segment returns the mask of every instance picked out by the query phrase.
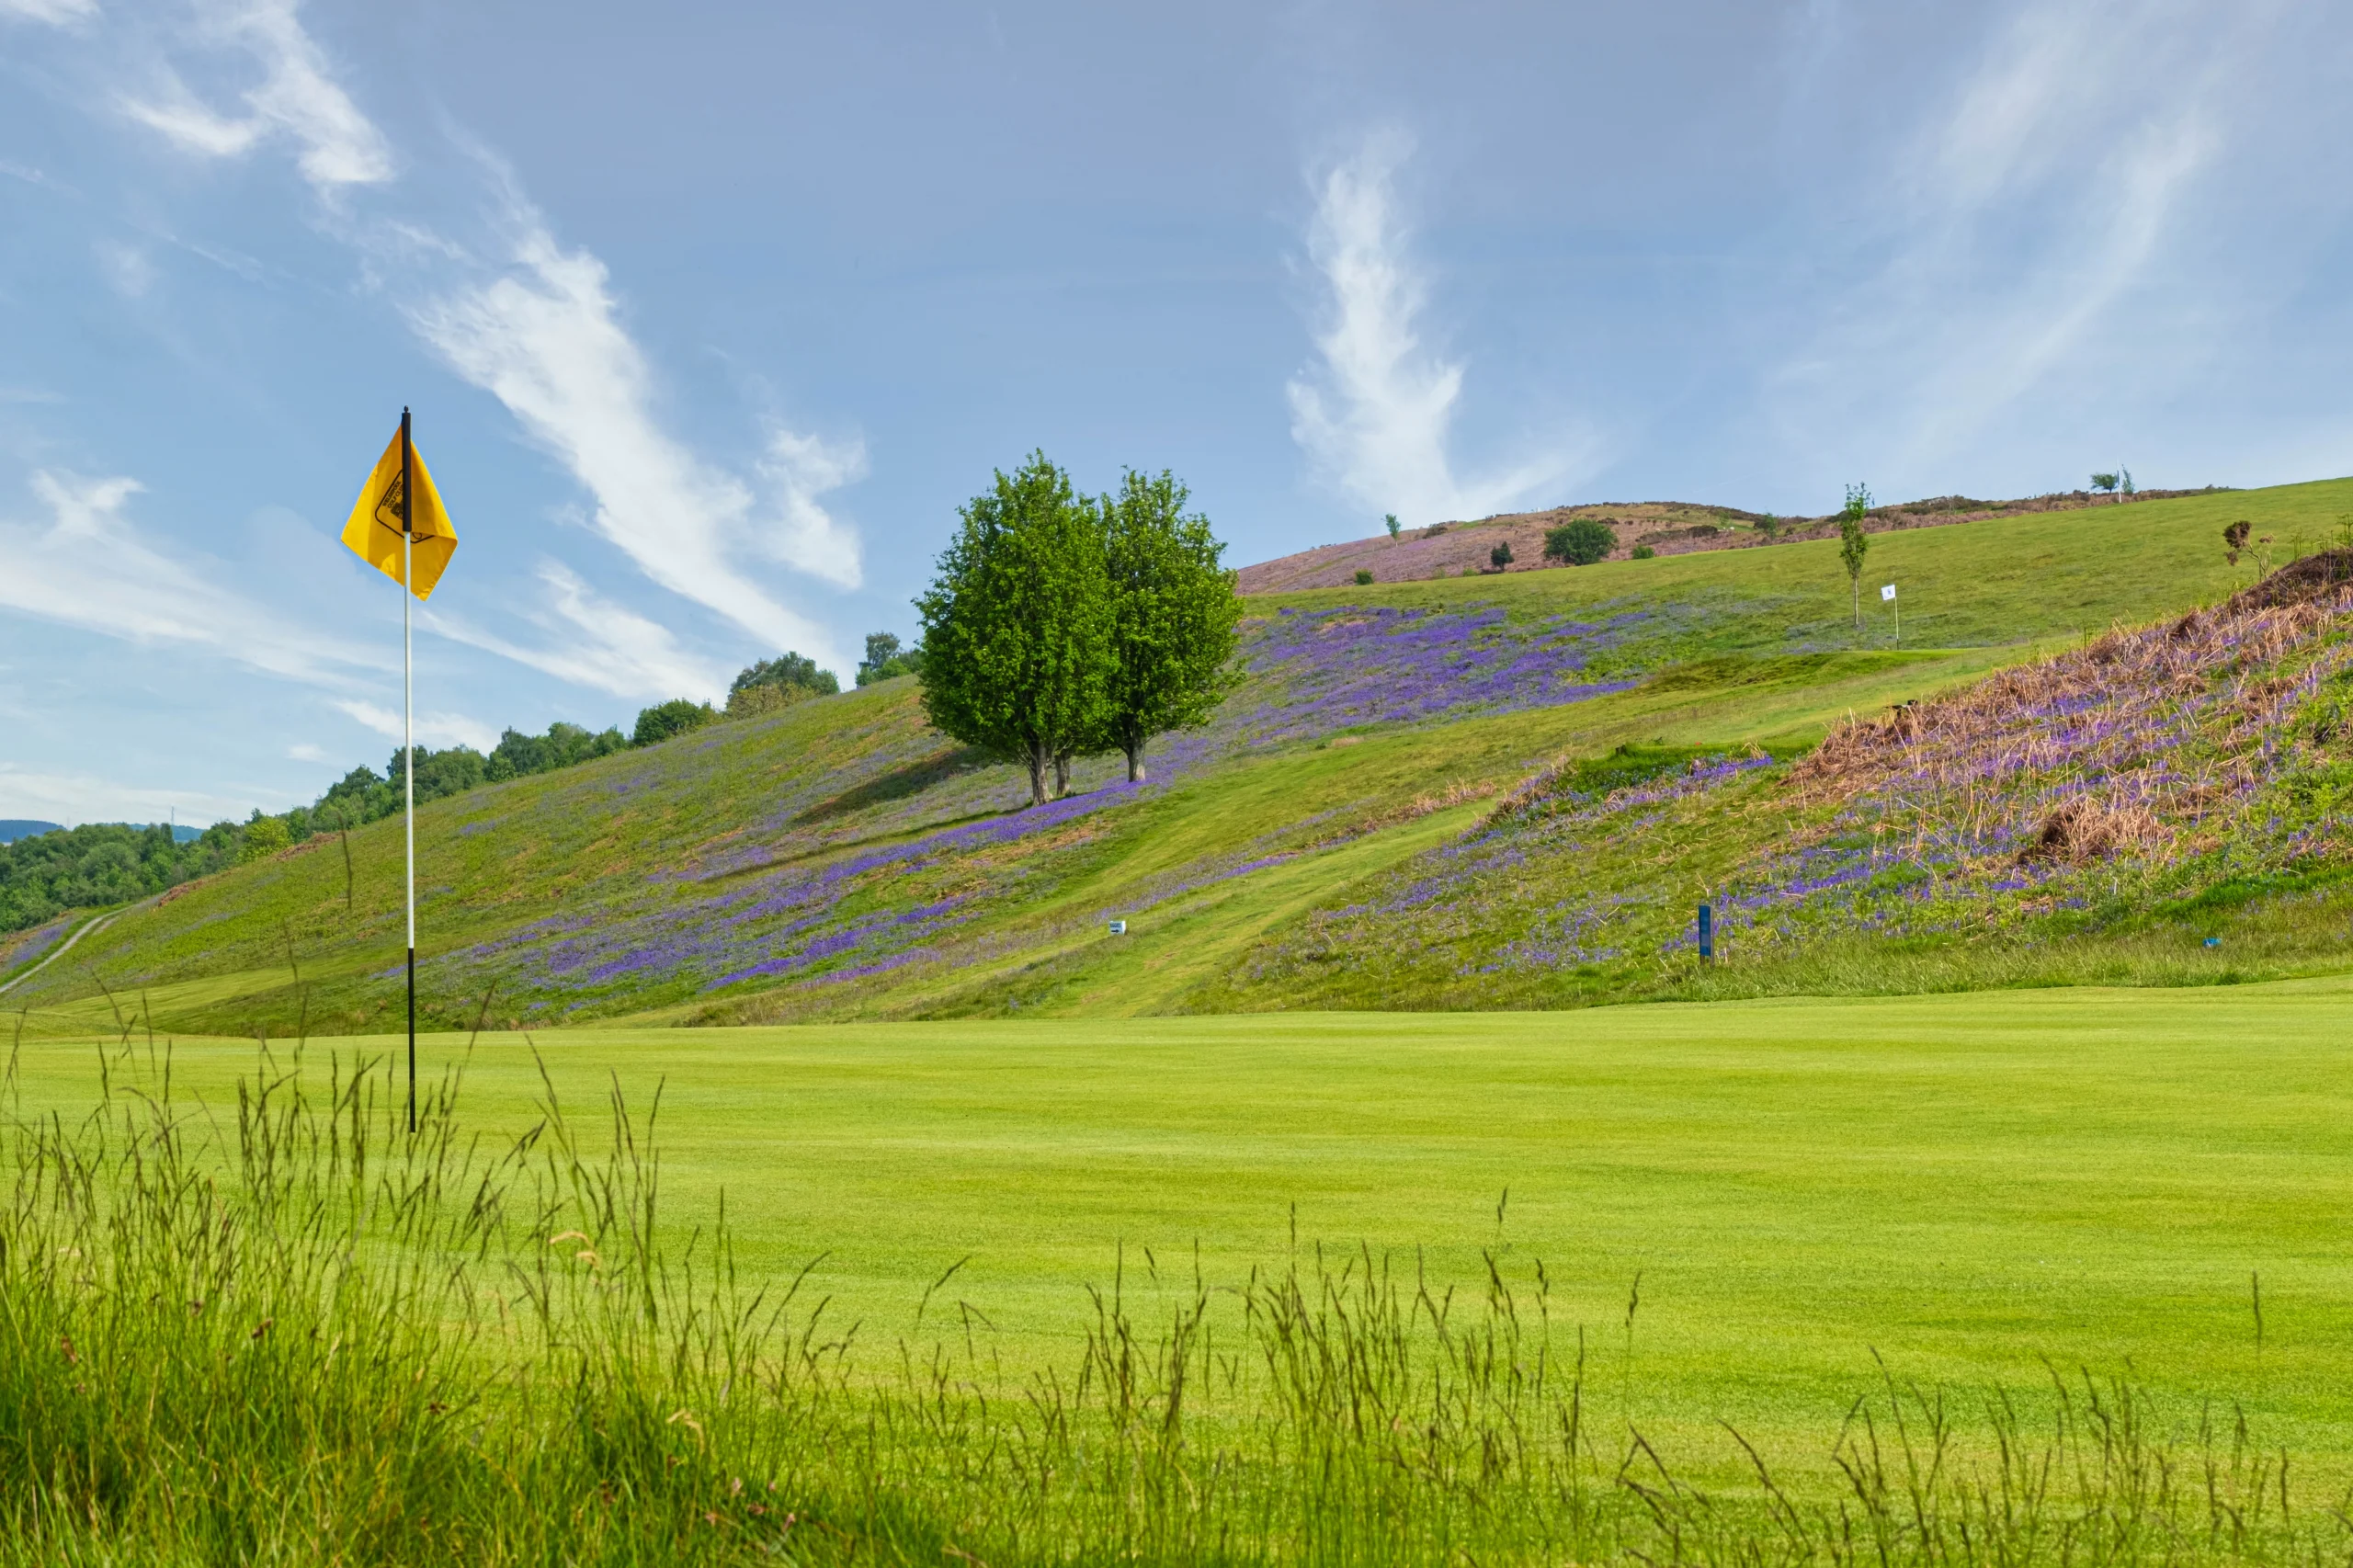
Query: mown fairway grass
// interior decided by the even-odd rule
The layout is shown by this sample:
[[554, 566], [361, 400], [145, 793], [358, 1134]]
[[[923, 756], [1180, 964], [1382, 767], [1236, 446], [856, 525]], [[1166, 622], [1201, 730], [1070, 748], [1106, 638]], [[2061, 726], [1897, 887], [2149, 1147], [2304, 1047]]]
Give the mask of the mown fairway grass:
[[[1370, 1249], [1467, 1290], [1483, 1278], [1483, 1249], [1525, 1286], [1540, 1258], [1552, 1283], [1555, 1348], [1572, 1354], [1583, 1325], [1595, 1413], [1616, 1431], [1628, 1420], [1700, 1473], [1737, 1471], [1724, 1420], [1818, 1486], [1842, 1415], [1881, 1374], [1973, 1395], [1998, 1381], [2037, 1399], [2052, 1368], [2138, 1377], [2186, 1426], [2202, 1403], [2243, 1403], [2302, 1466], [2353, 1478], [2353, 983], [2308, 982], [2171, 992], [2036, 991], [1986, 995], [1695, 1005], [1493, 1016], [1313, 1016], [547, 1033], [536, 1043], [574, 1122], [594, 1121], [612, 1079], [642, 1111], [660, 1085], [665, 1213], [681, 1234], [725, 1199], [747, 1268], [781, 1278], [823, 1255], [810, 1278], [860, 1330], [868, 1364], [895, 1369], [899, 1344], [973, 1334], [1012, 1370], [1074, 1364], [1087, 1296], [1124, 1262], [1130, 1307], [1147, 1327], [1189, 1290], [1195, 1261], [1213, 1287], [1283, 1265], [1292, 1244]], [[523, 1040], [497, 1033], [478, 1041], [462, 1104], [469, 1127], [511, 1133], [529, 1125], [540, 1084]], [[26, 1110], [86, 1108], [97, 1085], [92, 1040], [26, 1040], [17, 1074]], [[253, 1043], [180, 1041], [175, 1087], [222, 1105]], [[397, 1049], [381, 1038], [309, 1043], [310, 1062]], [[456, 1060], [463, 1038], [423, 1041], [428, 1076]], [[2265, 1338], [2258, 1362], [2251, 1282], [2259, 1272]]]

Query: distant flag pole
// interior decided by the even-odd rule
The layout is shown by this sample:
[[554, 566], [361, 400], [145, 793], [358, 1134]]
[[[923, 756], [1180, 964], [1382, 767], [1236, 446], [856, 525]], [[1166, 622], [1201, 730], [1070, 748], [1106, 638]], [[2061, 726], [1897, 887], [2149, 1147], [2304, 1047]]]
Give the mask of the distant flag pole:
[[1894, 622], [1894, 645], [1900, 649], [1900, 603], [1895, 584], [1884, 585], [1881, 590], [1882, 599], [1893, 606]]
[[426, 600], [453, 554], [458, 540], [427, 469], [415, 449], [410, 411], [404, 406], [398, 435], [378, 460], [341, 536], [345, 545], [404, 587], [404, 778], [405, 858], [404, 892], [407, 990], [407, 1122], [412, 1133], [415, 1127], [415, 953], [413, 619], [410, 599]]

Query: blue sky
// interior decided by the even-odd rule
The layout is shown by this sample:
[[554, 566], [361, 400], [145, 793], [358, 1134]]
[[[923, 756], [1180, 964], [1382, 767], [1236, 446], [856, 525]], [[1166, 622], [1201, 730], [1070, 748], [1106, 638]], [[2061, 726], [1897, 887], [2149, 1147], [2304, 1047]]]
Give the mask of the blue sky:
[[650, 700], [718, 695], [735, 668], [790, 646], [847, 673], [866, 631], [913, 631], [910, 608], [961, 501], [1037, 446], [1100, 489], [1125, 465], [1177, 472], [1243, 562], [1373, 530], [1391, 509], [1415, 523], [1563, 501], [1672, 498], [1821, 513], [1855, 480], [1881, 495], [2037, 494], [2122, 462], [2144, 486], [2268, 483], [2353, 472], [2347, 204], [2353, 17], [2319, 2], [1522, 6], [676, 6], [0, 0], [0, 817], [204, 821], [308, 800], [356, 762], [383, 766], [400, 714], [398, 592], [339, 551], [334, 534], [406, 403], [463, 541], [417, 632], [420, 739], [487, 744], [503, 726], [626, 723]]

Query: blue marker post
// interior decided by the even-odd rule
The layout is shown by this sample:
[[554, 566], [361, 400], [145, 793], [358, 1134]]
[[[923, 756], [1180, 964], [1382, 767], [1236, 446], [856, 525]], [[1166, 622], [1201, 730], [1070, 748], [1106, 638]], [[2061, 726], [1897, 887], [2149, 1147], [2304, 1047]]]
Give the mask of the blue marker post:
[[1702, 903], [1698, 907], [1698, 944], [1699, 959], [1703, 961], [1712, 961], [1713, 955], [1712, 911], [1710, 903]]

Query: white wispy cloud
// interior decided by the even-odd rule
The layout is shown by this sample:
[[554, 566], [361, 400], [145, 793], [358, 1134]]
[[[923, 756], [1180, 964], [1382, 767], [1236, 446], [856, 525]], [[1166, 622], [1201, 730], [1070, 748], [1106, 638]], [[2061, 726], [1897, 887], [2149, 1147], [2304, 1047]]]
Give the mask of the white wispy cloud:
[[388, 141], [339, 85], [323, 51], [301, 24], [297, 0], [213, 0], [199, 6], [199, 37], [215, 51], [241, 58], [260, 78], [237, 96], [241, 112], [222, 113], [204, 102], [173, 66], [160, 66], [155, 87], [119, 98], [120, 110], [193, 154], [214, 158], [241, 156], [268, 140], [283, 138], [296, 143], [298, 167], [316, 190], [329, 195], [347, 187], [381, 184], [393, 177], [394, 165]]
[[1417, 324], [1427, 302], [1427, 280], [1414, 258], [1393, 178], [1414, 146], [1409, 137], [1391, 131], [1368, 137], [1352, 155], [1329, 165], [1315, 182], [1316, 206], [1307, 234], [1307, 256], [1326, 287], [1323, 323], [1314, 338], [1321, 364], [1288, 383], [1293, 436], [1324, 478], [1374, 513], [1393, 512], [1410, 525], [1489, 515], [1570, 475], [1583, 461], [1586, 441], [1566, 439], [1497, 473], [1459, 476], [1450, 454], [1450, 435], [1465, 369], [1426, 347]]
[[631, 699], [686, 698], [712, 700], [724, 694], [729, 676], [722, 667], [684, 650], [667, 628], [596, 594], [574, 573], [558, 562], [542, 562], [538, 573], [546, 592], [544, 608], [525, 610], [522, 614], [548, 636], [536, 647], [520, 644], [446, 613], [431, 612], [427, 622], [441, 635], [481, 648], [564, 680]]
[[621, 324], [604, 263], [584, 250], [564, 251], [534, 210], [515, 206], [511, 267], [495, 278], [460, 289], [412, 311], [415, 327], [458, 374], [497, 397], [535, 440], [561, 460], [595, 498], [592, 525], [660, 585], [712, 610], [776, 648], [792, 647], [825, 659], [836, 653], [829, 632], [780, 603], [743, 572], [736, 558], [746, 551], [770, 554], [846, 587], [860, 580], [855, 538], [833, 520], [815, 498], [855, 476], [863, 457], [782, 433], [770, 443], [771, 472], [785, 496], [767, 509], [742, 479], [706, 463], [663, 428], [654, 411], [653, 376], [642, 353]]
[[[2048, 0], [2018, 8], [1991, 31], [1981, 56], [1897, 153], [1882, 187], [1861, 203], [1882, 216], [1864, 230], [1880, 255], [1773, 379], [1768, 395], [1790, 438], [1812, 447], [1874, 449], [1888, 467], [1926, 476], [1970, 448], [1994, 422], [2031, 401], [2050, 417], [2054, 381], [2100, 347], [2101, 334], [2160, 267], [2194, 193], [2219, 159], [2243, 30], [2260, 28], [2270, 6], [2176, 0]], [[2133, 70], [2085, 69], [2133, 40]]]
[[[438, 711], [415, 713], [413, 733], [420, 746], [460, 744], [485, 753], [496, 745], [500, 733], [491, 726], [461, 714]], [[340, 699], [332, 705], [365, 727], [398, 743], [405, 733], [403, 712], [362, 699]]]
[[288, 746], [286, 755], [292, 760], [319, 764], [326, 763], [329, 759], [324, 748], [313, 743], [301, 742]]
[[869, 460], [862, 441], [834, 442], [778, 428], [772, 433], [761, 472], [773, 486], [778, 517], [773, 526], [754, 528], [753, 543], [768, 556], [842, 587], [856, 588], [862, 580], [861, 547], [857, 532], [828, 513], [818, 498], [866, 477]]
[[[530, 438], [559, 459], [593, 500], [586, 520], [655, 584], [721, 616], [771, 652], [792, 648], [831, 665], [845, 663], [834, 634], [777, 597], [753, 568], [774, 563], [843, 589], [862, 582], [860, 537], [828, 499], [867, 472], [863, 443], [772, 428], [759, 455], [737, 472], [699, 454], [659, 418], [654, 370], [624, 324], [607, 267], [588, 250], [564, 247], [493, 156], [476, 152], [496, 195], [492, 244], [462, 244], [412, 218], [386, 211], [354, 221], [342, 204], [329, 230], [357, 247], [372, 285], [401, 304], [411, 328], [460, 376], [500, 399]], [[325, 197], [393, 180], [392, 145], [339, 83], [334, 64], [303, 26], [298, 0], [196, 0], [196, 29], [173, 35], [147, 68], [147, 88], [118, 98], [119, 108], [194, 156], [232, 159], [275, 146], [290, 147], [309, 182]], [[543, 644], [444, 619], [432, 622], [453, 637], [583, 685], [633, 696], [716, 693], [724, 677], [654, 619], [594, 597], [574, 574], [556, 566], [540, 572], [543, 600], [520, 617], [549, 637]], [[101, 267], [119, 291], [134, 296], [153, 284], [153, 263], [143, 254], [113, 244], [99, 250]], [[57, 6], [65, 0], [0, 0], [0, 5]]]
[[243, 820], [256, 802], [185, 788], [131, 784], [79, 774], [63, 774], [30, 769], [0, 759], [0, 814], [57, 822], [67, 826], [110, 822], [155, 823], [175, 820], [188, 826], [225, 820]]
[[63, 26], [93, 19], [100, 14], [96, 0], [0, 0], [0, 18], [28, 21], [54, 26]]
[[0, 607], [34, 618], [139, 642], [199, 647], [256, 670], [316, 686], [349, 686], [349, 669], [378, 665], [374, 653], [308, 627], [214, 583], [203, 564], [165, 555], [148, 541], [124, 517], [125, 506], [143, 487], [127, 476], [93, 480], [43, 471], [34, 475], [31, 486], [51, 513], [47, 525], [0, 520]]

